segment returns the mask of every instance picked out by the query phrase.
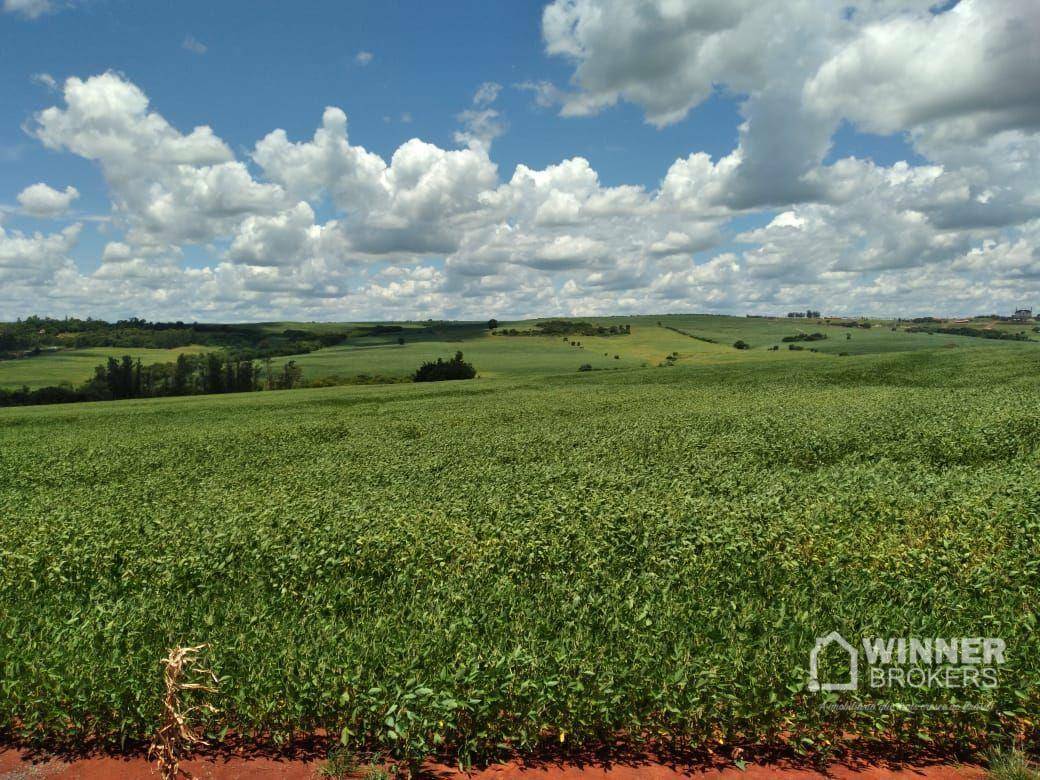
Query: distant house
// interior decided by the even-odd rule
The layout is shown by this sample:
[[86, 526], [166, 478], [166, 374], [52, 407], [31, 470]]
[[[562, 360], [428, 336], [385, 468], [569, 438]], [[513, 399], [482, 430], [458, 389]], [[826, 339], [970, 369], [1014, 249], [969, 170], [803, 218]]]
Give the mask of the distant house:
[[1011, 318], [1013, 321], [1024, 322], [1031, 320], [1033, 316], [1031, 309], [1018, 309]]

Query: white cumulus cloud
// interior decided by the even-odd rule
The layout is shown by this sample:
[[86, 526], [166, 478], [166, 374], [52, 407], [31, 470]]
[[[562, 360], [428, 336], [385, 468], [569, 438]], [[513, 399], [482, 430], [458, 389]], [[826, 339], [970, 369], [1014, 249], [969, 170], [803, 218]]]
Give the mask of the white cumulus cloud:
[[71, 185], [66, 187], [63, 191], [57, 190], [42, 182], [28, 186], [16, 197], [22, 209], [26, 214], [36, 217], [52, 218], [64, 215], [68, 210], [73, 200], [79, 197], [79, 191]]
[[[570, 85], [524, 81], [539, 101], [570, 115], [596, 113], [622, 101], [636, 103], [655, 126], [679, 122], [719, 89], [739, 101], [742, 118], [734, 149], [714, 157], [694, 147], [648, 178], [657, 184], [605, 183], [589, 159], [568, 155], [550, 164], [499, 171], [490, 146], [505, 124], [496, 107], [502, 87], [485, 81], [465, 103], [453, 149], [413, 137], [384, 157], [355, 138], [344, 109], [330, 105], [308, 138], [272, 128], [243, 160], [209, 127], [177, 128], [123, 75], [112, 72], [65, 80], [55, 105], [37, 113], [27, 130], [46, 147], [96, 162], [110, 193], [113, 215], [98, 269], [76, 268], [78, 224], [51, 234], [0, 231], [0, 318], [41, 312], [124, 313], [127, 299], [150, 316], [209, 319], [467, 317], [710, 309], [771, 314], [809, 305], [835, 313], [967, 313], [1028, 305], [1040, 298], [1040, 130], [1037, 120], [1035, 4], [1019, 0], [965, 0], [941, 13], [924, 0], [865, 0], [840, 6], [825, 0], [556, 0], [544, 12], [546, 50], [574, 68]], [[849, 156], [830, 161], [833, 134], [843, 121], [864, 132], [902, 133], [916, 154], [914, 160], [884, 164]], [[25, 189], [8, 215], [66, 216], [77, 192], [40, 183]]]
[[20, 15], [28, 19], [35, 19], [45, 14], [52, 13], [55, 9], [54, 4], [49, 0], [4, 0], [2, 9], [6, 12]]

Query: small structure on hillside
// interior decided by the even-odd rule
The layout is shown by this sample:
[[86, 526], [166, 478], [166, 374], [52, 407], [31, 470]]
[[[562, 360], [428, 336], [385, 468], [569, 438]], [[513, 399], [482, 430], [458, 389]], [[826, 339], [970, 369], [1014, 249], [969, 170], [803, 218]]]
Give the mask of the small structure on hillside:
[[1033, 315], [1031, 309], [1017, 309], [1010, 319], [1017, 322], [1026, 322], [1032, 319]]

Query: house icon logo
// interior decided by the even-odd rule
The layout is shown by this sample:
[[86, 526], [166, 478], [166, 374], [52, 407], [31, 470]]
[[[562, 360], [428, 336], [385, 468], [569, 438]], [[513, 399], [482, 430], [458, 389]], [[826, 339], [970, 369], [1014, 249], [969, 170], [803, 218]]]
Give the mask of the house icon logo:
[[[824, 637], [818, 637], [810, 653], [809, 666], [810, 673], [808, 686], [811, 691], [845, 691], [856, 690], [858, 686], [858, 666], [859, 652], [835, 630]], [[842, 651], [848, 655], [849, 674], [847, 682], [820, 682], [819, 675], [820, 654], [833, 644], [837, 645]]]

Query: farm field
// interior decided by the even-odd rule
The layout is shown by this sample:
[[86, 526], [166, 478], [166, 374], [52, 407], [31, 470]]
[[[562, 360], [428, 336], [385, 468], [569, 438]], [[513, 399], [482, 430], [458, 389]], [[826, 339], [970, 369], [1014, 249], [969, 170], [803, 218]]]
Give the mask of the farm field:
[[[622, 336], [502, 336], [505, 329], [531, 330], [540, 320], [502, 322], [496, 335], [491, 334], [484, 323], [399, 323], [402, 331], [352, 337], [338, 345], [305, 353], [273, 358], [272, 364], [278, 371], [290, 359], [302, 368], [305, 380], [338, 379], [348, 381], [360, 375], [395, 380], [406, 378], [422, 363], [462, 350], [485, 378], [535, 376], [573, 372], [584, 364], [604, 370], [656, 367], [671, 354], [677, 363], [709, 364], [753, 361], [774, 345], [786, 350], [785, 336], [821, 332], [828, 336], [825, 340], [800, 343], [806, 353], [811, 349], [830, 356], [941, 349], [993, 347], [996, 341], [964, 336], [906, 332], [905, 322], [894, 330], [895, 323], [876, 321], [871, 329], [850, 328], [803, 319], [771, 319], [708, 315], [659, 315], [624, 317], [588, 317], [581, 320], [599, 325], [629, 325], [632, 333]], [[0, 388], [35, 388], [67, 382], [75, 385], [90, 378], [95, 367], [108, 359], [126, 354], [145, 363], [172, 362], [180, 352], [197, 355], [207, 347], [192, 346], [174, 349], [100, 348], [55, 351], [34, 357], [0, 361]], [[337, 333], [376, 323], [312, 323], [270, 322], [248, 327], [274, 335], [295, 331], [319, 334]], [[1034, 336], [1030, 327], [1008, 323], [989, 323], [994, 329]], [[732, 349], [735, 341], [744, 340], [751, 349], [743, 352]], [[789, 360], [814, 359], [810, 354], [790, 353]]]
[[136, 348], [124, 347], [103, 347], [62, 350], [44, 353], [37, 356], [0, 361], [0, 388], [14, 388], [26, 386], [32, 389], [64, 383], [78, 384], [91, 379], [96, 366], [103, 364], [111, 357], [118, 359], [127, 354], [135, 360], [139, 359], [145, 364], [174, 362], [179, 354], [199, 354], [206, 351], [205, 347], [193, 345], [169, 349]]
[[[660, 318], [663, 324], [678, 328], [688, 333], [713, 339], [728, 347], [737, 339], [743, 339], [753, 350], [779, 345], [782, 350], [788, 348], [781, 338], [802, 333], [822, 333], [828, 337], [824, 340], [799, 344], [807, 349], [811, 347], [825, 353], [868, 354], [882, 352], [898, 352], [945, 348], [974, 348], [991, 345], [992, 341], [968, 336], [907, 332], [906, 327], [913, 327], [912, 323], [897, 323], [890, 321], [872, 321], [873, 327], [869, 329], [851, 328], [829, 322], [794, 318], [779, 318], [773, 319], [726, 317], [711, 315], [670, 315]], [[1035, 337], [1030, 327], [1008, 323], [998, 323], [995, 328], [1004, 332], [1022, 332]], [[970, 327], [984, 328], [986, 324], [978, 324]], [[943, 327], [949, 327], [952, 323], [944, 323]]]
[[[489, 336], [485, 328], [465, 329], [454, 337], [434, 339], [405, 337], [406, 343], [402, 346], [397, 343], [397, 336], [357, 339], [348, 344], [319, 350], [311, 353], [274, 359], [276, 367], [291, 359], [302, 367], [305, 377], [311, 379], [332, 376], [350, 377], [361, 374], [404, 377], [413, 372], [422, 362], [450, 355], [461, 349], [468, 360], [474, 363], [483, 377], [518, 376], [573, 372], [583, 363], [605, 369], [639, 366], [642, 362], [625, 349], [624, 336], [599, 339], [603, 348], [590, 346], [595, 339], [583, 337], [573, 337], [583, 342], [584, 348], [572, 347], [561, 338]], [[615, 360], [613, 354], [623, 354], [623, 359]]]
[[1040, 780], [1040, 45], [1040, 0], [535, 0], [527, 2], [105, 2], [101, 0], [0, 0], [5, 107], [0, 121], [0, 450], [0, 780]]
[[[534, 376], [574, 371], [585, 362], [595, 369], [655, 367], [673, 353], [677, 363], [721, 364], [760, 359], [772, 345], [787, 350], [783, 337], [816, 332], [824, 332], [828, 339], [798, 344], [805, 350], [789, 354], [787, 360], [818, 359], [810, 348], [832, 356], [942, 349], [1005, 347], [1006, 343], [964, 336], [905, 332], [903, 327], [893, 330], [893, 324], [876, 322], [870, 330], [817, 324], [815, 320], [746, 318], [714, 315], [661, 315], [628, 317], [588, 317], [581, 320], [599, 325], [631, 325], [631, 335], [602, 337], [588, 336], [552, 337], [491, 335], [483, 324], [445, 326], [436, 334], [404, 334], [405, 345], [398, 344], [398, 334], [352, 339], [346, 344], [274, 360], [276, 367], [291, 359], [303, 368], [306, 378], [340, 377], [347, 378], [359, 375], [407, 376], [419, 363], [462, 350], [484, 377]], [[531, 329], [540, 320], [502, 322], [499, 329]], [[746, 352], [732, 349], [736, 340], [743, 340], [752, 348]], [[683, 333], [710, 339], [715, 343], [703, 341]], [[581, 347], [570, 346], [570, 341], [581, 342]]]
[[[535, 337], [474, 336], [459, 346], [481, 371], [476, 380], [0, 409], [0, 734], [41, 745], [130, 744], [149, 739], [159, 716], [163, 690], [157, 662], [175, 645], [204, 644], [220, 690], [205, 697], [219, 712], [200, 714], [215, 740], [229, 733], [269, 742], [324, 729], [352, 748], [415, 761], [431, 754], [460, 761], [615, 740], [701, 746], [784, 745], [795, 751], [824, 754], [857, 737], [976, 752], [1002, 740], [1036, 734], [1032, 719], [1040, 707], [1040, 642], [1036, 630], [1040, 585], [1040, 418], [1035, 399], [1040, 353], [1038, 345], [970, 339], [970, 348], [944, 348], [945, 336], [922, 336], [933, 349], [884, 351], [885, 340], [916, 336], [885, 331], [871, 355], [765, 351], [767, 333], [733, 330], [755, 347], [745, 352], [634, 323], [632, 336], [594, 339], [581, 351], [559, 342], [560, 359]], [[806, 688], [808, 655], [815, 638], [836, 629], [846, 636], [988, 636], [1006, 640], [1009, 654], [995, 690], [886, 690], [887, 709], [825, 709], [824, 702], [871, 703], [869, 690], [825, 695]], [[345, 348], [325, 369], [390, 372], [390, 355], [412, 369], [423, 348], [443, 356], [456, 342]], [[624, 370], [576, 372], [595, 353]], [[685, 355], [668, 369], [649, 362], [662, 350]]]

